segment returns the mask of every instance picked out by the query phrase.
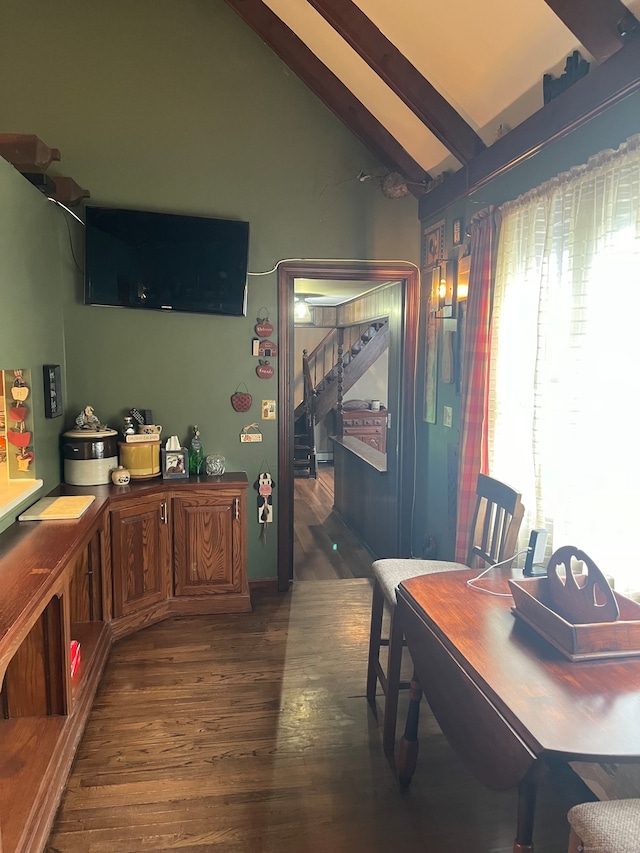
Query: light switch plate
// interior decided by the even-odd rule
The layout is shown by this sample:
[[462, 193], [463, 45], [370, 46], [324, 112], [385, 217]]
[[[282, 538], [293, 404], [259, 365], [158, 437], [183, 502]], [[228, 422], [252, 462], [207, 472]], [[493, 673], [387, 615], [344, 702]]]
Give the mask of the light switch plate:
[[452, 428], [452, 423], [453, 419], [452, 414], [452, 407], [448, 406], [444, 406], [443, 423], [444, 427]]

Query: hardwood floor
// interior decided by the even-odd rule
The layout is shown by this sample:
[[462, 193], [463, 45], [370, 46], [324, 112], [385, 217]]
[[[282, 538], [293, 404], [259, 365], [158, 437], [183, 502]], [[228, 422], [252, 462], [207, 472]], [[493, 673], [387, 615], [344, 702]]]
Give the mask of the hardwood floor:
[[358, 578], [371, 577], [372, 556], [362, 545], [358, 539], [333, 511], [333, 466], [320, 463], [317, 479], [299, 477], [294, 480], [294, 580], [328, 580], [340, 578]]
[[[371, 591], [367, 579], [317, 582], [300, 580], [287, 594], [254, 594], [254, 613], [223, 616], [174, 618], [146, 629], [114, 645], [48, 844], [48, 853], [250, 853], [391, 853], [401, 848], [426, 853], [511, 853], [516, 809], [515, 792], [489, 792], [473, 780], [450, 749], [424, 705], [421, 724], [422, 750], [411, 789], [402, 792], [382, 752], [380, 728], [364, 697]], [[551, 776], [542, 787], [536, 831], [537, 853], [566, 853], [568, 833], [566, 810], [581, 797], [569, 780]], [[399, 718], [403, 720], [406, 707], [404, 695]]]

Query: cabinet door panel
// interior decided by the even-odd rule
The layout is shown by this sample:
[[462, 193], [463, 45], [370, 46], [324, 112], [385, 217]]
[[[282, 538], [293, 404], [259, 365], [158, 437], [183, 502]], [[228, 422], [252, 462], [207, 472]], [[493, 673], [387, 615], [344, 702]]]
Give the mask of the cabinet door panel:
[[174, 521], [174, 555], [175, 595], [191, 595], [236, 592], [242, 592], [242, 559], [240, 510], [241, 496], [229, 495], [179, 497], [174, 499], [173, 517]]
[[102, 594], [102, 557], [103, 549], [102, 540], [103, 532], [101, 528], [75, 558], [72, 565], [69, 594], [70, 602], [70, 618], [72, 623], [101, 621], [103, 617]]
[[166, 519], [166, 503], [159, 499], [153, 499], [146, 502], [120, 507], [112, 511], [111, 515], [114, 615], [122, 617], [163, 600], [169, 595], [170, 544]]

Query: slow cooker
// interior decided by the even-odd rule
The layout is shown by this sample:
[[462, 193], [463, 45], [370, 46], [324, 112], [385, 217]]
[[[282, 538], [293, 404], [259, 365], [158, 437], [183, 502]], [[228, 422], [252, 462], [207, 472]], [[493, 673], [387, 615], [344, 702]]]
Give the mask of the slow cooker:
[[64, 479], [67, 484], [83, 486], [106, 484], [111, 483], [111, 471], [118, 466], [117, 430], [106, 428], [99, 430], [87, 430], [83, 429], [66, 431], [62, 437], [62, 452], [64, 463]]

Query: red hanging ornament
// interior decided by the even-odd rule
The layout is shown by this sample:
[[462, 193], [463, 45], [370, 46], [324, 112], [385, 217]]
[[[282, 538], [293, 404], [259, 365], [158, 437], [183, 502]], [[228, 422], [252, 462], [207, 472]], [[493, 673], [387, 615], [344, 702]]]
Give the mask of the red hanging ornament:
[[269, 322], [268, 312], [264, 318], [258, 317], [257, 320], [257, 324], [255, 327], [255, 331], [258, 336], [262, 338], [266, 337], [268, 338], [273, 332], [273, 325]]
[[256, 372], [259, 378], [264, 379], [268, 379], [274, 376], [274, 369], [267, 359], [260, 359], [259, 362], [260, 362], [256, 369]]
[[245, 388], [245, 392], [239, 391], [240, 385], [238, 386], [236, 390], [231, 396], [231, 404], [235, 411], [240, 412], [247, 412], [250, 408], [252, 404], [252, 398], [243, 382]]

